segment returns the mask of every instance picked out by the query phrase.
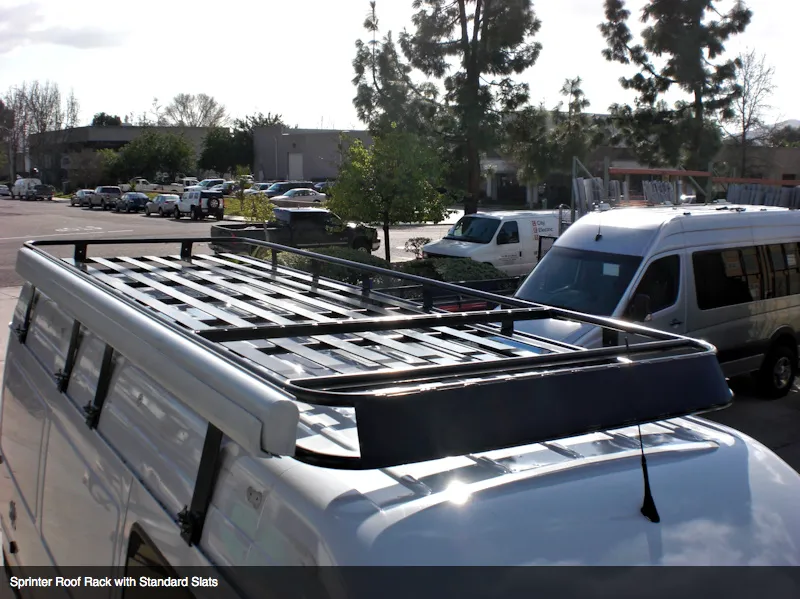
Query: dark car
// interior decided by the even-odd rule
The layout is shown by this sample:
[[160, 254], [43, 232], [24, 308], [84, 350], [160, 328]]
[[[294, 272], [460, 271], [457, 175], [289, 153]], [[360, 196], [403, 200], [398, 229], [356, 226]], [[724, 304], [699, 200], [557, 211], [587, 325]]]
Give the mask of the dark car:
[[289, 190], [299, 188], [314, 188], [314, 183], [310, 181], [282, 181], [273, 183], [266, 191], [266, 195], [270, 198], [283, 195]]
[[138, 192], [129, 192], [122, 195], [120, 199], [115, 202], [115, 212], [138, 212], [144, 210], [146, 205], [149, 201], [149, 198], [146, 194]]
[[33, 187], [32, 197], [37, 200], [52, 200], [55, 190], [52, 186], [45, 184], [38, 184]]
[[[316, 208], [286, 208], [280, 207], [274, 209], [274, 221], [267, 224], [266, 229], [263, 224], [237, 223], [212, 226], [211, 237], [245, 237], [292, 247], [308, 249], [329, 246], [342, 246], [369, 253], [379, 249], [381, 243], [376, 229], [356, 223], [351, 224], [343, 222], [339, 217], [328, 210]], [[239, 244], [213, 244], [210, 244], [212, 251], [248, 252], [250, 247]]]

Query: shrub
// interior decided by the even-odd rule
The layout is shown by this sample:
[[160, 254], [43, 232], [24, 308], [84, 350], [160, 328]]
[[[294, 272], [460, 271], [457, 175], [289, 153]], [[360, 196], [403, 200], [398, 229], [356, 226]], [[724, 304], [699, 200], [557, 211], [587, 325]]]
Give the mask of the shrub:
[[274, 220], [274, 205], [265, 193], [258, 192], [250, 195], [242, 200], [243, 204], [242, 213], [250, 223], [265, 223]]
[[416, 259], [422, 259], [422, 250], [423, 246], [432, 241], [430, 238], [424, 237], [414, 237], [407, 240], [404, 246], [405, 251], [413, 253]]
[[[383, 259], [365, 252], [346, 247], [335, 247], [314, 248], [314, 253], [320, 254], [378, 267], [390, 269], [391, 265]], [[361, 284], [361, 271], [338, 265], [319, 261], [319, 276], [352, 284]], [[306, 272], [312, 273], [312, 258], [284, 252], [279, 254], [278, 261], [281, 265]], [[271, 259], [271, 254], [269, 250], [260, 247], [256, 254], [260, 258], [267, 260]]]

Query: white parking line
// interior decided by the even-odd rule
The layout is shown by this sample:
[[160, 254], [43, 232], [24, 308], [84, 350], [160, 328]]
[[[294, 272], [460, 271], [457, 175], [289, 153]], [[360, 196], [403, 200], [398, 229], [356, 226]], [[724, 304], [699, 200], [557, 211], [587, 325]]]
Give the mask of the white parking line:
[[0, 238], [0, 241], [25, 239], [26, 240], [33, 240], [45, 237], [60, 237], [72, 235], [94, 235], [106, 233], [121, 233], [134, 232], [134, 230], [119, 230], [117, 231], [99, 231], [91, 232], [85, 231], [73, 233], [60, 233], [50, 234], [7, 237]]

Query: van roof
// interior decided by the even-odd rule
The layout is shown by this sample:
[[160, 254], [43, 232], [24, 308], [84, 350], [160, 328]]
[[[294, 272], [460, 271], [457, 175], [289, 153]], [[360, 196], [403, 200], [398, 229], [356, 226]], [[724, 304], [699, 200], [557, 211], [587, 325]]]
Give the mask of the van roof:
[[[695, 205], [695, 206], [615, 208], [607, 211], [591, 212], [579, 219], [563, 233], [555, 243], [556, 246], [593, 251], [640, 256], [644, 256], [659, 239], [665, 239], [681, 233], [694, 233], [701, 234], [716, 230], [740, 230], [743, 236], [751, 238], [750, 228], [754, 226], [778, 228], [787, 226], [800, 227], [800, 211], [774, 206], [742, 205]], [[706, 235], [701, 235], [696, 242], [714, 241]], [[690, 239], [681, 243], [695, 244], [695, 240]], [[602, 237], [596, 239], [598, 232]]]
[[[517, 218], [533, 218], [545, 216], [557, 216], [560, 212], [557, 210], [541, 210], [537, 211], [531, 210], [506, 210], [502, 211], [482, 212], [475, 213], [474, 216], [479, 216], [504, 220], [504, 219]], [[562, 214], [568, 217], [570, 212], [566, 209]], [[467, 217], [471, 215], [463, 215]]]

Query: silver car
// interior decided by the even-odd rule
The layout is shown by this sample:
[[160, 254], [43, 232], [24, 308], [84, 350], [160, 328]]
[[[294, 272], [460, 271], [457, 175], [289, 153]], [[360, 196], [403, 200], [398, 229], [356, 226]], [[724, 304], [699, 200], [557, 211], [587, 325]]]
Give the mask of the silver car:
[[162, 194], [157, 196], [147, 203], [144, 210], [145, 215], [149, 216], [156, 213], [162, 217], [172, 214], [175, 205], [179, 200], [179, 196], [175, 194]]

